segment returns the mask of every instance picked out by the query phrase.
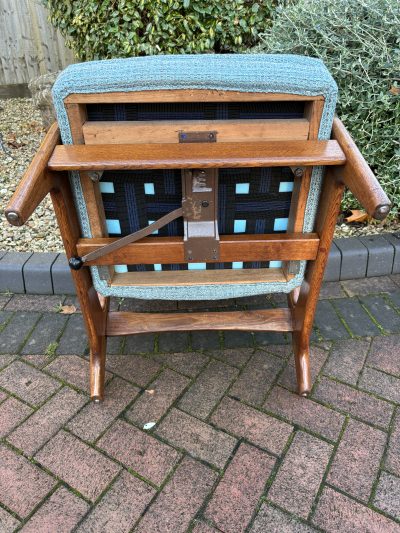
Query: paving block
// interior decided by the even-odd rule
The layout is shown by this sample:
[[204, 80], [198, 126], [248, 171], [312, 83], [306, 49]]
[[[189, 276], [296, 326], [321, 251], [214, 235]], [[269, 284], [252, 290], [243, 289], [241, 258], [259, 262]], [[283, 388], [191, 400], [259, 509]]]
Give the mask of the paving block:
[[23, 275], [23, 266], [31, 256], [33, 254], [29, 252], [8, 252], [0, 261], [0, 292], [4, 292], [9, 291], [13, 293], [25, 293], [25, 287]]
[[385, 234], [381, 235], [394, 247], [394, 256], [392, 270], [392, 274], [400, 274], [400, 232], [398, 233], [389, 234]]
[[336, 239], [335, 244], [341, 252], [342, 258], [340, 278], [342, 280], [360, 278], [365, 277], [367, 269], [368, 257], [368, 250], [358, 238], [354, 237], [346, 238]]
[[376, 491], [374, 502], [375, 507], [376, 507], [391, 515], [398, 520], [400, 519], [400, 479], [383, 471]]
[[51, 274], [53, 286], [54, 294], [76, 294], [75, 286], [72, 279], [70, 267], [68, 265], [67, 259], [65, 254], [61, 253], [58, 256], [51, 266]]
[[57, 341], [68, 319], [65, 315], [54, 313], [43, 315], [35, 327], [21, 352], [24, 355], [37, 355], [44, 354], [51, 355], [48, 350], [51, 350], [52, 346], [57, 347]]
[[258, 449], [242, 442], [226, 471], [223, 478], [217, 487], [205, 511], [205, 517], [211, 520], [221, 531], [230, 532], [245, 531], [250, 521], [259, 499], [264, 489], [265, 482], [268, 478], [274, 466], [275, 459]]
[[106, 431], [97, 443], [98, 448], [104, 450], [107, 454], [134, 471], [143, 477], [157, 485], [161, 485], [166, 478], [171, 472], [181, 457], [180, 453], [169, 446], [163, 443], [122, 420], [116, 420], [114, 424]]
[[368, 256], [367, 277], [379, 276], [384, 275], [388, 275], [392, 273], [392, 269], [394, 257], [394, 247], [381, 235], [360, 236], [359, 239], [368, 249]]
[[343, 318], [353, 334], [360, 337], [368, 335], [374, 336], [380, 333], [378, 328], [369, 317], [357, 298], [345, 298], [341, 299], [336, 299], [333, 304]]
[[318, 303], [314, 320], [314, 324], [318, 329], [323, 338], [327, 340], [332, 340], [334, 341], [351, 337], [350, 335], [339, 318], [335, 310], [332, 306], [330, 300], [320, 300]]
[[324, 281], [338, 281], [340, 278], [341, 267], [342, 257], [341, 253], [339, 249], [336, 245], [334, 240], [331, 246], [329, 254], [328, 262], [326, 267], [324, 277]]
[[400, 332], [400, 316], [386, 301], [382, 296], [376, 295], [369, 295], [361, 298], [362, 303], [367, 307], [378, 323], [389, 333], [396, 333]]
[[25, 292], [29, 294], [53, 294], [53, 287], [51, 275], [51, 267], [59, 254], [52, 252], [46, 252], [44, 253], [33, 253], [23, 267], [23, 272], [25, 284]]
[[331, 455], [333, 450], [333, 446], [315, 437], [303, 432], [297, 432], [273, 482], [268, 494], [268, 499], [286, 510], [303, 518], [307, 519], [312, 507], [313, 502], [316, 496]]

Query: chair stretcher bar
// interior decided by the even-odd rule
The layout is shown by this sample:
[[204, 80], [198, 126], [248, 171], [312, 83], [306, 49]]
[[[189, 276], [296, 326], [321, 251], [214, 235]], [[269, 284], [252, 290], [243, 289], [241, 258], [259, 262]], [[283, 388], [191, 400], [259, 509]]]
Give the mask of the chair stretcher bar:
[[146, 313], [146, 320], [143, 319], [143, 313], [121, 312], [112, 312], [108, 313], [106, 329], [106, 336], [112, 336], [127, 335], [139, 333], [196, 330], [223, 330], [250, 331], [293, 331], [292, 317], [289, 308], [280, 308], [277, 309], [225, 312], [214, 312], [181, 314], [177, 313]]
[[[218, 260], [208, 262], [257, 261], [280, 260], [313, 260], [317, 255], [319, 244], [318, 234], [286, 233], [285, 234], [255, 235], [220, 235], [220, 256]], [[124, 264], [153, 264], [154, 262], [168, 264], [177, 264], [186, 262], [184, 254], [184, 243], [182, 237], [147, 237], [108, 254], [93, 261], [86, 261], [85, 266]], [[85, 238], [78, 241], [77, 250], [79, 255], [83, 256], [98, 249], [118, 240], [118, 238]]]

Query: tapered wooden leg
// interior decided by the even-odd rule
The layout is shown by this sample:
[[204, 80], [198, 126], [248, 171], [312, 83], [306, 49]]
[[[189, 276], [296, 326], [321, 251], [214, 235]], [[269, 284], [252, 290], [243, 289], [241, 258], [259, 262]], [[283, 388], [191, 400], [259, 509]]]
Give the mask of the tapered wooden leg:
[[310, 359], [310, 351], [309, 344], [306, 346], [302, 346], [300, 345], [298, 337], [295, 332], [293, 335], [293, 348], [295, 360], [296, 375], [298, 391], [299, 395], [303, 396], [307, 396], [311, 391], [312, 384], [311, 380]]
[[288, 304], [292, 312], [294, 330], [292, 334], [293, 348], [295, 359], [298, 390], [300, 395], [307, 396], [312, 387], [310, 369], [310, 340], [316, 307], [318, 302], [319, 294], [325, 268], [328, 258], [344, 188], [343, 184], [338, 181], [333, 173], [328, 168], [325, 178], [315, 226], [315, 230], [320, 236], [320, 244], [317, 257], [314, 261], [308, 262], [304, 280], [299, 290], [294, 290], [288, 297]]
[[96, 402], [101, 402], [104, 398], [105, 371], [106, 351], [106, 336], [99, 338], [98, 346], [90, 350], [90, 391], [91, 399]]
[[108, 314], [109, 306], [109, 297], [105, 298], [99, 295], [92, 286], [89, 292], [89, 304], [91, 311], [91, 316], [96, 323], [97, 329], [95, 337], [89, 334], [90, 354], [90, 391], [91, 399], [96, 402], [101, 402], [104, 398], [105, 372], [107, 338], [105, 334], [105, 321]]
[[[109, 298], [104, 298], [98, 294], [94, 288], [89, 268], [85, 267], [80, 270], [71, 270], [88, 336], [90, 351], [90, 393], [93, 401], [101, 401], [104, 396], [104, 389], [106, 342], [106, 322], [109, 304]], [[51, 191], [51, 195], [55, 212], [66, 252], [68, 258], [77, 255], [76, 244], [80, 236], [79, 225], [67, 175], [59, 175], [56, 179], [58, 187]]]

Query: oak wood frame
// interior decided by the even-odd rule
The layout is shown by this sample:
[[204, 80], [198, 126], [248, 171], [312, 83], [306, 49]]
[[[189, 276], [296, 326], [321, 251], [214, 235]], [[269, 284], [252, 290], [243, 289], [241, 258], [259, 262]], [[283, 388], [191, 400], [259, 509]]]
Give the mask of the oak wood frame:
[[[144, 332], [219, 329], [272, 331], [292, 331], [299, 394], [307, 395], [310, 390], [309, 343], [318, 296], [345, 185], [349, 187], [371, 215], [381, 219], [388, 213], [390, 203], [342, 124], [336, 118], [333, 127], [333, 137], [339, 144], [344, 154], [335, 164], [340, 166], [328, 167], [315, 227], [316, 234], [297, 235], [302, 231], [305, 205], [310, 183], [310, 172], [306, 169], [302, 178], [296, 180], [294, 193], [298, 205], [290, 214], [290, 234], [270, 237], [267, 244], [258, 236], [247, 236], [252, 244], [258, 241], [258, 251], [264, 259], [273, 253], [284, 260], [309, 259], [304, 281], [301, 287], [288, 295], [288, 309], [236, 312], [161, 314], [109, 312], [109, 298], [102, 298], [94, 289], [90, 273], [87, 268], [72, 272], [89, 339], [90, 351], [90, 389], [93, 400], [101, 400], [104, 395], [106, 337]], [[67, 256], [71, 257], [107, 244], [110, 240], [105, 235], [104, 215], [99, 204], [100, 193], [86, 173], [82, 172], [83, 186], [94, 239], [80, 239], [78, 220], [67, 175], [60, 166], [57, 172], [50, 170], [49, 161], [59, 143], [58, 127], [54, 125], [50, 130], [5, 211], [10, 224], [23, 225], [46, 194], [50, 192]], [[316, 140], [324, 99], [318, 96], [313, 98], [288, 95], [241, 93], [217, 91], [186, 90], [182, 91], [151, 91], [143, 93], [115, 93], [99, 95], [70, 95], [65, 101], [75, 144], [84, 144], [85, 103], [93, 102], [172, 101], [306, 100], [305, 114], [310, 126], [308, 140]], [[105, 256], [95, 264], [109, 264], [113, 261], [127, 260], [132, 253], [141, 254], [141, 262], [148, 259], [148, 238], [115, 252], [111, 257]], [[243, 240], [229, 236], [221, 242], [226, 257], [234, 257], [238, 250], [245, 251]], [[178, 239], [170, 239], [168, 261], [181, 260], [182, 246]], [[284, 271], [287, 277], [291, 273], [285, 267]]]

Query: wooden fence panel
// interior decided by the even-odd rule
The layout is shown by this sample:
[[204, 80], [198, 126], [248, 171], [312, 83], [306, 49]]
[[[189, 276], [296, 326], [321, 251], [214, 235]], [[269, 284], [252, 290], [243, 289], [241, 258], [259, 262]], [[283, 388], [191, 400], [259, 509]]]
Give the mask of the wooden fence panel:
[[63, 37], [51, 25], [47, 19], [47, 11], [40, 2], [40, 0], [0, 0], [0, 85], [25, 84], [35, 77], [62, 69], [74, 61], [72, 52], [65, 47]]

